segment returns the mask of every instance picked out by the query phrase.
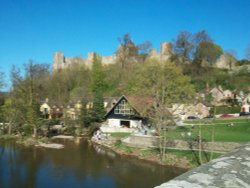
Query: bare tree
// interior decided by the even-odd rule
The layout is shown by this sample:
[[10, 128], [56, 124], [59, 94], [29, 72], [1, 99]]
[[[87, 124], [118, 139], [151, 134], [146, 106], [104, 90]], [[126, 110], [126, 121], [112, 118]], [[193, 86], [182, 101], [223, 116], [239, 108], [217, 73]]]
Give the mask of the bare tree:
[[174, 41], [174, 51], [176, 55], [180, 57], [183, 61], [191, 60], [193, 51], [194, 50], [193, 37], [192, 33], [191, 33], [187, 31], [181, 31], [178, 35], [176, 39]]
[[138, 56], [138, 48], [134, 43], [131, 38], [129, 33], [125, 33], [121, 38], [118, 38], [120, 45], [116, 53], [117, 58], [118, 62], [122, 64], [122, 68], [123, 67], [127, 64], [131, 62], [135, 62]]
[[236, 56], [236, 52], [233, 50], [229, 50], [224, 53], [226, 60], [226, 61], [228, 65], [230, 70], [231, 70], [233, 66], [234, 66], [237, 61]]
[[206, 30], [202, 30], [194, 34], [193, 39], [193, 43], [196, 49], [198, 47], [200, 43], [205, 42], [213, 42], [213, 41], [209, 35], [208, 34]]
[[246, 57], [250, 62], [250, 44], [249, 44], [247, 49], [246, 52]]

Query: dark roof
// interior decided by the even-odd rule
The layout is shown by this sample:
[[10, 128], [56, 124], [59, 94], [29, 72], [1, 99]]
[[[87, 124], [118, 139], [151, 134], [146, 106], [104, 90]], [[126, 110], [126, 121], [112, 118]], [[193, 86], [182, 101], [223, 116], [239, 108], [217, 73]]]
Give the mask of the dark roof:
[[155, 102], [155, 100], [154, 99], [150, 97], [134, 96], [127, 96], [127, 97], [124, 95], [119, 98], [114, 106], [106, 113], [105, 117], [107, 117], [112, 111], [120, 102], [123, 99], [125, 99], [137, 113], [141, 116], [146, 116], [148, 111], [152, 108]]
[[153, 97], [139, 96], [127, 96], [128, 101], [131, 106], [141, 115], [143, 116], [147, 114], [148, 112], [154, 105], [156, 103], [154, 98]]
[[121, 97], [105, 97], [104, 100], [104, 102], [107, 102], [107, 106], [105, 107], [107, 111], [107, 112], [111, 110], [113, 107], [118, 101]]

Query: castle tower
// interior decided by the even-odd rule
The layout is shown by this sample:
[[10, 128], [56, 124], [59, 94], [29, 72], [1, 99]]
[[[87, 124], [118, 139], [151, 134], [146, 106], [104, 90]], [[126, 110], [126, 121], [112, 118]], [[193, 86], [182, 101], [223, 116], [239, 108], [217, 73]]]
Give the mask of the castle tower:
[[94, 56], [95, 52], [89, 52], [88, 54], [88, 58], [86, 59], [93, 61]]
[[54, 57], [53, 67], [53, 71], [57, 71], [63, 69], [65, 66], [65, 60], [64, 53], [62, 52], [55, 52]]
[[170, 56], [172, 53], [172, 44], [169, 42], [162, 42], [161, 45], [161, 49], [160, 54], [163, 55]]

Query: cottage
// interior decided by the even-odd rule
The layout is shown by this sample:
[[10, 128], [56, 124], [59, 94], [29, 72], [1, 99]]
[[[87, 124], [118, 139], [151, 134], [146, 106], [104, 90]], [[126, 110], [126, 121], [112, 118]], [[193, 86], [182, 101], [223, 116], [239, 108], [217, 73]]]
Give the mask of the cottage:
[[195, 105], [196, 111], [201, 118], [208, 117], [210, 114], [209, 110], [211, 109], [207, 106], [209, 105], [206, 105], [203, 103], [200, 102]]
[[215, 101], [216, 102], [218, 102], [222, 100], [223, 98], [224, 100], [224, 96], [222, 88], [220, 86], [219, 88], [215, 87], [216, 88], [211, 89], [209, 93], [211, 94]]
[[105, 116], [108, 126], [122, 128], [120, 127], [132, 128], [136, 128], [140, 127], [147, 122], [147, 118], [146, 118], [142, 115], [147, 111], [149, 107], [153, 105], [153, 100], [149, 98], [135, 97], [128, 97], [122, 96], [113, 107], [109, 110]]
[[81, 107], [82, 107], [80, 99], [79, 101], [78, 99], [77, 103], [74, 103], [67, 105], [66, 114], [66, 116], [73, 120], [79, 119], [78, 118], [80, 114]]
[[63, 111], [64, 107], [61, 105], [56, 105], [48, 101], [50, 100], [46, 99], [40, 106], [40, 111], [43, 118], [48, 119], [54, 119], [63, 117]]
[[201, 102], [199, 102], [195, 104], [173, 104], [172, 108], [169, 109], [169, 110], [175, 118], [181, 118], [183, 120], [187, 118], [189, 116], [193, 116], [197, 117], [202, 118], [209, 116], [210, 112], [209, 113], [210, 108], [208, 106]]
[[44, 101], [40, 107], [40, 112], [41, 112], [43, 117], [46, 119], [51, 119], [51, 109], [49, 105], [48, 104], [48, 100], [45, 101], [45, 103]]
[[241, 108], [241, 112], [246, 113], [250, 113], [250, 104], [246, 103], [244, 104], [243, 104]]
[[53, 105], [51, 109], [51, 113], [50, 111], [51, 117], [53, 119], [58, 119], [63, 117], [64, 107], [61, 105]]
[[234, 97], [234, 95], [232, 91], [228, 90], [225, 90], [223, 91], [224, 99], [233, 99]]

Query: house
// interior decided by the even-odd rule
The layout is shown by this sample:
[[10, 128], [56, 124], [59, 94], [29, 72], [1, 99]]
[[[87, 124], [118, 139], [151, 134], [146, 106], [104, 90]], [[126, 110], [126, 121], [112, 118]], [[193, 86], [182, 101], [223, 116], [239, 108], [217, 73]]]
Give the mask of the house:
[[234, 93], [232, 91], [228, 90], [225, 90], [223, 91], [224, 99], [233, 99], [234, 97]]
[[217, 103], [221, 101], [223, 98], [224, 100], [224, 96], [222, 88], [220, 87], [217, 88], [216, 86], [215, 88], [211, 89], [209, 93], [211, 94], [214, 99], [214, 102]]
[[106, 110], [106, 112], [110, 111], [113, 106], [117, 103], [120, 98], [121, 97], [105, 97], [104, 100], [104, 107]]
[[241, 112], [248, 113], [250, 113], [250, 104], [246, 103], [244, 104], [243, 104], [241, 108]]
[[51, 119], [51, 108], [48, 104], [48, 99], [46, 99], [42, 104], [40, 107], [40, 111], [42, 115], [45, 119]]
[[66, 117], [67, 117], [73, 120], [77, 120], [80, 114], [81, 108], [82, 107], [81, 102], [79, 99], [76, 103], [74, 103], [68, 104], [66, 110], [65, 109]]
[[[41, 103], [40, 107], [40, 111], [42, 115], [45, 119], [59, 119], [65, 117], [69, 118], [73, 120], [77, 120], [81, 112], [81, 109], [82, 105], [80, 100], [79, 99], [75, 99], [69, 102], [66, 106], [64, 105], [59, 105], [54, 102], [49, 102], [49, 100], [47, 99]], [[104, 100], [104, 108], [108, 111], [116, 104], [119, 99], [120, 98], [114, 97], [106, 97]], [[91, 101], [87, 102], [86, 107], [89, 111], [92, 107], [93, 109], [93, 103], [94, 102]]]
[[154, 101], [150, 98], [130, 96], [129, 97], [123, 96], [122, 96], [107, 113], [105, 116], [106, 122], [108, 126], [112, 127], [123, 128], [121, 127], [132, 128], [137, 128], [142, 126], [142, 125], [147, 123], [147, 118], [144, 116], [153, 105]]
[[207, 117], [210, 115], [210, 107], [209, 109], [208, 105], [203, 104], [205, 103], [199, 102], [195, 105], [196, 112], [198, 113], [198, 116], [202, 118]]
[[51, 119], [62, 118], [63, 116], [64, 107], [61, 105], [57, 105], [50, 102], [49, 101], [47, 98], [40, 106], [40, 111], [43, 118], [47, 119]]
[[51, 112], [51, 118], [54, 119], [59, 119], [63, 117], [64, 113], [64, 106], [62, 105], [52, 105]]
[[169, 110], [175, 118], [179, 118], [183, 120], [187, 118], [189, 116], [193, 116], [197, 117], [202, 118], [206, 117], [210, 115], [210, 111], [209, 113], [210, 108], [208, 106], [201, 102], [199, 102], [195, 104], [173, 104], [172, 106]]

